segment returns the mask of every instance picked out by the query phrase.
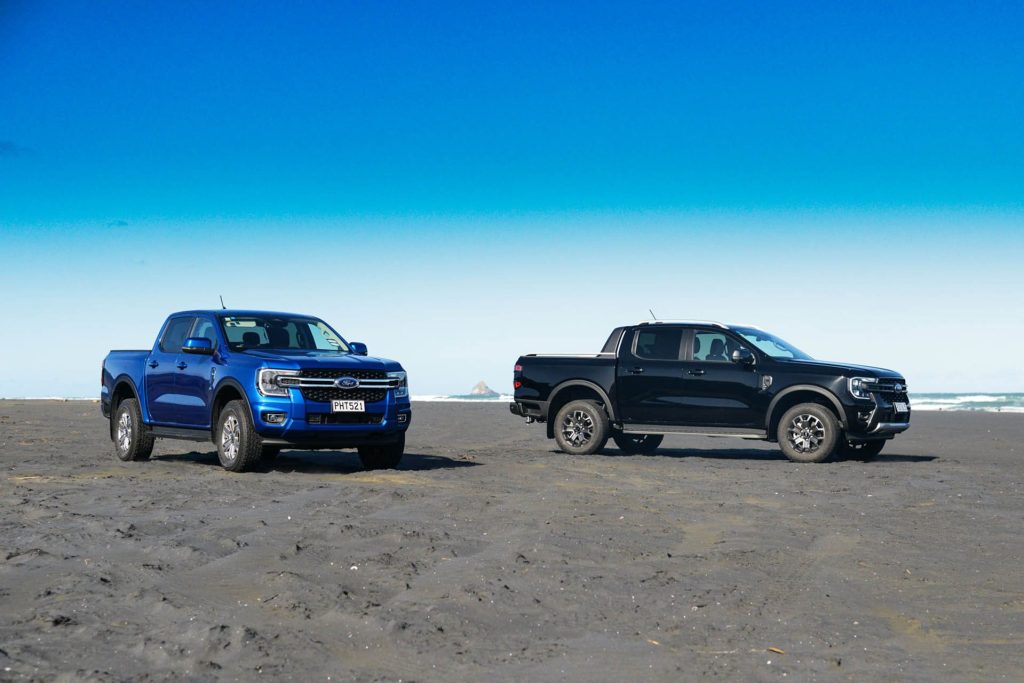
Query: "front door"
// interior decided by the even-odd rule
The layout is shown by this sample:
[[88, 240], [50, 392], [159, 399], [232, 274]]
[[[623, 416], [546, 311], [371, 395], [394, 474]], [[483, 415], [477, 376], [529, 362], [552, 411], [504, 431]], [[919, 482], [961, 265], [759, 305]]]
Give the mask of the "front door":
[[[210, 355], [181, 353], [177, 358], [176, 367], [178, 371], [176, 382], [179, 406], [178, 412], [179, 418], [178, 424], [190, 427], [209, 427], [211, 414], [211, 398], [214, 375], [212, 373], [216, 366], [214, 360], [215, 356]], [[216, 351], [218, 345], [216, 329], [212, 321], [204, 317], [198, 317], [187, 337], [208, 338]]]
[[688, 359], [682, 363], [682, 392], [688, 409], [679, 413], [685, 425], [748, 428], [762, 428], [765, 407], [761, 406], [765, 399], [760, 389], [760, 376], [755, 367], [731, 361], [732, 352], [744, 345], [723, 330], [697, 328], [692, 332], [692, 347], [686, 355]]
[[195, 319], [192, 315], [169, 319], [147, 362], [145, 370], [145, 393], [150, 416], [155, 423], [167, 425], [181, 424], [183, 419], [177, 376], [180, 372], [177, 366], [181, 353], [180, 349]]
[[616, 386], [617, 403], [623, 422], [635, 424], [680, 424], [683, 415], [686, 411], [682, 370], [682, 353], [690, 332], [679, 325], [652, 324], [638, 327], [628, 332], [620, 345], [618, 371]]

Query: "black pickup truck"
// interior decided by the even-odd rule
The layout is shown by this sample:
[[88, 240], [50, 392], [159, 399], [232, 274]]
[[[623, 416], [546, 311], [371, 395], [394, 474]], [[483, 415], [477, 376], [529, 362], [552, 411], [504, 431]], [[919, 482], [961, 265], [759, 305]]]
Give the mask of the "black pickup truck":
[[909, 427], [910, 409], [906, 383], [901, 374], [885, 369], [814, 360], [787, 342], [758, 328], [699, 321], [654, 321], [614, 329], [600, 353], [576, 355], [526, 355], [519, 358], [514, 368], [514, 402], [510, 404], [511, 413], [547, 425], [547, 437], [555, 439], [563, 452], [587, 455], [601, 450], [610, 438], [627, 453], [652, 453], [667, 434], [731, 436], [777, 442], [787, 457], [798, 462], [821, 462], [838, 453], [865, 458], [876, 456], [888, 440]]

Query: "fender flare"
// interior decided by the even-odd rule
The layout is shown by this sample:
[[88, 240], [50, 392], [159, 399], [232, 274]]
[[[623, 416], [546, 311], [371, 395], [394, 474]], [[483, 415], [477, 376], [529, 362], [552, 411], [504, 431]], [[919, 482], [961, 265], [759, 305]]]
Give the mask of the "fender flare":
[[[615, 409], [606, 391], [597, 384], [588, 380], [574, 379], [565, 381], [555, 387], [549, 396], [548, 401], [549, 406], [554, 402], [558, 394], [564, 390], [572, 387], [581, 386], [595, 391], [601, 398], [609, 415], [610, 421], [616, 421]], [[553, 417], [549, 409], [548, 420], [549, 424]]]
[[211, 435], [215, 433], [216, 427], [214, 409], [217, 403], [217, 398], [224, 389], [229, 386], [234, 389], [241, 395], [244, 402], [251, 421], [253, 420], [252, 410], [248, 394], [242, 385], [234, 377], [224, 377], [218, 383], [211, 394], [212, 398], [210, 406], [210, 425]]
[[828, 399], [835, 409], [841, 426], [846, 430], [847, 424], [845, 411], [841, 403], [834, 393], [815, 385], [795, 385], [785, 389], [775, 396], [769, 405], [766, 416], [765, 429], [770, 430], [771, 425], [778, 403], [788, 395], [800, 391], [806, 391], [820, 395]]
[[116, 411], [116, 406], [113, 401], [113, 397], [121, 387], [126, 386], [128, 387], [133, 397], [139, 405], [140, 413], [143, 417], [143, 421], [145, 424], [149, 416], [147, 406], [144, 405], [134, 381], [128, 373], [122, 373], [111, 384], [109, 415], [108, 421], [112, 439], [113, 439], [114, 423], [114, 419]]

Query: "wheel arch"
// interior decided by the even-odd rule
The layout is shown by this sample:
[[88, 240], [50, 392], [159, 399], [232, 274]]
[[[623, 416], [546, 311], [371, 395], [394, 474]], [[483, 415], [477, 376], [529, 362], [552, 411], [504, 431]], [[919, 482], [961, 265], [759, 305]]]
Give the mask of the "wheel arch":
[[114, 422], [116, 413], [120, 403], [129, 398], [133, 398], [138, 402], [140, 411], [144, 421], [148, 418], [146, 407], [141, 400], [139, 393], [133, 379], [128, 374], [121, 374], [113, 382], [113, 388], [110, 394], [110, 408], [109, 427], [112, 440], [114, 437]]
[[240, 400], [244, 404], [249, 415], [250, 421], [252, 421], [252, 410], [246, 391], [239, 382], [232, 378], [225, 378], [218, 385], [214, 392], [211, 404], [211, 418], [210, 423], [211, 439], [213, 439], [216, 432], [219, 416], [224, 407], [232, 400]]
[[546, 425], [548, 438], [554, 438], [554, 421], [558, 412], [566, 403], [575, 400], [595, 399], [602, 404], [611, 422], [616, 420], [614, 407], [607, 393], [601, 386], [589, 380], [577, 379], [565, 381], [555, 387], [549, 396]]
[[832, 409], [843, 430], [847, 429], [847, 422], [844, 409], [838, 398], [830, 391], [814, 385], [795, 385], [780, 392], [771, 402], [768, 409], [765, 425], [769, 439], [774, 440], [774, 436], [783, 413], [794, 405], [805, 402], [818, 403]]

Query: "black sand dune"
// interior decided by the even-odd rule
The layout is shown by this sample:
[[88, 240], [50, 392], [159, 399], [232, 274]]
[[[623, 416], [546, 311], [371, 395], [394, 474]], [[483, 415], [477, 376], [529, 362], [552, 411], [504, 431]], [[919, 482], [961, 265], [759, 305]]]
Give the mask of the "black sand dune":
[[733, 440], [675, 438], [657, 456], [566, 456], [499, 404], [416, 404], [407, 457], [398, 472], [362, 472], [354, 455], [287, 451], [269, 471], [235, 475], [220, 470], [211, 446], [161, 441], [150, 463], [117, 462], [95, 403], [0, 401], [0, 680], [569, 680], [1024, 680], [1024, 415], [916, 414], [913, 428], [875, 461], [796, 466], [772, 446]]

